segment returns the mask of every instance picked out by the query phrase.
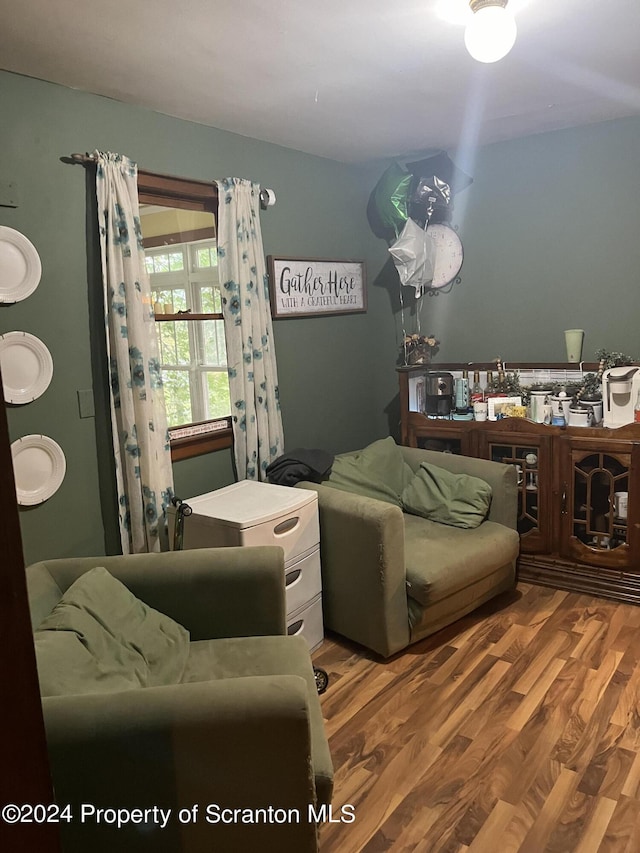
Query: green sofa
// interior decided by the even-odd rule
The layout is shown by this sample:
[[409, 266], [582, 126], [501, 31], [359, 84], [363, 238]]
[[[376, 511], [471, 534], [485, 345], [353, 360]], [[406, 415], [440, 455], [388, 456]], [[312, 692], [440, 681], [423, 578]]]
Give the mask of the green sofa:
[[[98, 565], [107, 569], [110, 584], [117, 577], [136, 598], [188, 629], [186, 666], [179, 682], [114, 691], [81, 684], [88, 692], [43, 696], [43, 707], [56, 803], [71, 806], [72, 820], [60, 822], [64, 853], [101, 853], [149, 851], [156, 853], [192, 853], [254, 850], [299, 853], [317, 850], [317, 826], [308, 808], [331, 802], [333, 771], [309, 651], [302, 637], [286, 637], [283, 551], [270, 547], [209, 549], [131, 556], [61, 559], [41, 562], [26, 568], [31, 614], [38, 649], [44, 633], [35, 629], [50, 624], [53, 611], [77, 579]], [[42, 685], [50, 680], [45, 658], [37, 658]], [[117, 828], [117, 809], [127, 822]], [[169, 814], [165, 827], [160, 809]], [[53, 659], [52, 670], [65, 662]]]
[[[497, 595], [514, 587], [519, 538], [516, 528], [517, 504], [517, 477], [514, 466], [433, 451], [397, 446], [390, 437], [354, 453], [337, 456], [334, 471], [339, 469], [341, 477], [320, 483], [302, 482], [297, 487], [316, 490], [319, 499], [324, 625], [328, 628], [368, 648], [386, 658], [450, 624]], [[472, 529], [453, 526], [403, 511], [399, 493], [420, 470], [422, 462], [441, 471], [477, 478], [489, 486], [490, 502], [487, 517]], [[357, 480], [360, 473], [375, 471], [378, 464], [385, 485]]]

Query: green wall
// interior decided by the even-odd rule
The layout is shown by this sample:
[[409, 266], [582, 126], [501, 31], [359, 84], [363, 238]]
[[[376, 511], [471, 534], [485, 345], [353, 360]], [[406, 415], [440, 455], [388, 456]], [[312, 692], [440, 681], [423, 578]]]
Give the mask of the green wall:
[[[249, 178], [275, 190], [278, 204], [261, 215], [265, 253], [315, 257], [360, 258], [370, 237], [364, 213], [368, 191], [355, 168], [25, 77], [0, 73], [0, 103], [3, 131], [0, 141], [0, 185], [12, 181], [20, 198], [18, 208], [0, 207], [0, 223], [23, 232], [37, 247], [44, 271], [37, 291], [21, 303], [0, 306], [0, 333], [19, 329], [37, 335], [46, 343], [54, 359], [54, 379], [44, 396], [28, 405], [8, 408], [11, 440], [30, 433], [48, 434], [63, 447], [68, 467], [63, 486], [48, 502], [20, 512], [26, 562], [62, 555], [99, 554], [117, 550], [104, 382], [94, 384], [92, 364], [100, 347], [101, 306], [92, 238], [93, 202], [88, 169], [60, 161], [71, 153], [103, 149], [127, 154], [148, 170], [205, 180], [232, 175]], [[278, 321], [274, 324], [286, 447], [322, 447], [335, 452], [360, 446], [384, 433], [387, 424], [377, 414], [370, 378], [368, 326], [370, 317], [385, 300], [371, 295], [369, 314]], [[231, 452], [224, 451], [175, 464], [176, 492], [186, 498], [232, 482]], [[80, 418], [76, 391], [95, 388], [96, 418]]]
[[[42, 432], [59, 441], [67, 457], [67, 475], [61, 488], [46, 504], [20, 511], [26, 561], [69, 554], [98, 554], [117, 550], [104, 383], [100, 378], [100, 296], [94, 247], [93, 190], [85, 168], [62, 163], [61, 157], [98, 148], [127, 154], [147, 170], [202, 179], [234, 175], [249, 178], [275, 190], [278, 203], [261, 217], [266, 254], [366, 259], [369, 303], [367, 314], [274, 322], [286, 447], [322, 447], [335, 452], [355, 448], [398, 428], [396, 357], [402, 327], [397, 276], [383, 241], [371, 234], [365, 212], [369, 194], [387, 164], [349, 166], [27, 78], [0, 72], [0, 203], [4, 183], [14, 182], [20, 199], [18, 208], [0, 207], [0, 223], [21, 230], [36, 245], [44, 266], [40, 287], [24, 302], [0, 308], [0, 333], [21, 329], [42, 338], [54, 357], [54, 380], [42, 398], [28, 405], [8, 409], [11, 438]], [[475, 179], [471, 187], [456, 197], [453, 217], [466, 249], [461, 283], [448, 293], [420, 300], [421, 329], [441, 339], [441, 360], [565, 360], [563, 329], [576, 326], [586, 330], [584, 357], [590, 360], [599, 346], [640, 356], [636, 327], [640, 316], [640, 204], [637, 186], [640, 169], [640, 120], [633, 118], [551, 133], [448, 154]], [[185, 498], [232, 482], [231, 453], [224, 451], [175, 464], [176, 492]], [[94, 388], [96, 418], [80, 418], [76, 391]], [[406, 293], [405, 327], [413, 331], [417, 320]]]
[[503, 357], [515, 360], [566, 360], [563, 329], [580, 328], [585, 330], [584, 356], [590, 361], [599, 347], [640, 355], [638, 328], [640, 301], [640, 197], [637, 186], [640, 173], [640, 120], [636, 118], [534, 136], [516, 142], [490, 145], [479, 151], [461, 229], [465, 236], [466, 256], [464, 282], [440, 317], [447, 353], [456, 353], [461, 359]]
[[[564, 329], [585, 329], [583, 359], [593, 361], [598, 348], [624, 352], [640, 360], [640, 118], [627, 118], [485, 146], [475, 151], [448, 151], [453, 160], [475, 179], [473, 185], [456, 196], [451, 223], [458, 226], [465, 252], [460, 282], [450, 293], [422, 299], [421, 322], [423, 331], [435, 333], [442, 343], [437, 358], [443, 361], [489, 361], [499, 356], [508, 361], [566, 361]], [[378, 362], [375, 369], [383, 380], [378, 386], [377, 407], [382, 411], [396, 394], [397, 380]], [[369, 319], [383, 326], [389, 324], [389, 316], [379, 314]], [[407, 325], [412, 329], [417, 319], [407, 310]], [[396, 328], [400, 328], [400, 315], [395, 309]], [[380, 166], [371, 181], [383, 172]]]

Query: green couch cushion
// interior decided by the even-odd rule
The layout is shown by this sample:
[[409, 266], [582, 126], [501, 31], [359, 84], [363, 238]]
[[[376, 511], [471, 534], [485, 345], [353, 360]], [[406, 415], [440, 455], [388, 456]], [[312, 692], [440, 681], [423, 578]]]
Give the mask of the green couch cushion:
[[477, 583], [481, 579], [490, 577], [497, 570], [513, 562], [517, 557], [519, 549], [519, 536], [517, 531], [488, 520], [475, 529], [466, 529], [443, 525], [417, 516], [405, 515], [405, 557], [407, 594], [421, 605], [430, 606]]
[[140, 675], [115, 657], [101, 661], [92, 654], [74, 631], [60, 630], [44, 630], [35, 632], [34, 640], [40, 691], [43, 697], [130, 690], [141, 686]]
[[114, 689], [124, 680], [133, 687], [178, 683], [185, 668], [189, 652], [189, 634], [181, 625], [138, 599], [103, 567], [96, 567], [82, 575], [71, 585], [51, 612], [38, 627], [36, 634], [36, 649], [40, 643], [42, 651], [39, 672], [48, 689], [55, 689], [55, 679], [48, 666], [54, 644], [63, 654], [56, 668], [61, 686], [75, 681], [70, 673], [62, 673], [65, 653], [71, 669], [77, 664], [80, 654], [76, 644], [43, 637], [46, 633], [59, 632], [71, 634], [95, 661], [95, 684], [84, 684], [83, 677], [91, 674], [90, 662], [83, 656], [82, 676], [77, 676], [78, 692], [93, 692]]
[[275, 636], [225, 638], [192, 642], [188, 661], [182, 679], [183, 683], [248, 676], [297, 675], [305, 679], [308, 689], [312, 763], [316, 779], [316, 788], [319, 802], [329, 802], [333, 783], [333, 768], [322, 716], [322, 712], [307, 644], [303, 637]]
[[486, 517], [491, 503], [491, 487], [482, 479], [464, 474], [456, 474], [439, 467], [423, 462], [401, 494], [402, 505], [405, 512], [418, 515], [441, 524], [463, 528], [474, 528], [480, 525]]
[[30, 613], [32, 628], [36, 630], [45, 617], [51, 612], [64, 593], [46, 568], [41, 567], [38, 571], [27, 571], [27, 581]]
[[412, 469], [404, 460], [401, 450], [391, 436], [368, 445], [362, 451], [336, 456], [329, 478], [324, 484], [363, 496], [370, 497], [401, 506], [401, 494], [414, 475]]

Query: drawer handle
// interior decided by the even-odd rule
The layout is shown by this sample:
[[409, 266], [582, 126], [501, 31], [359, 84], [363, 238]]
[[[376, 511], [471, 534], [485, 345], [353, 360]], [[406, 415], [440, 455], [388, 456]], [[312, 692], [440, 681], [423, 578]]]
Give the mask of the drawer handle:
[[285, 575], [285, 586], [289, 586], [295, 582], [299, 578], [302, 573], [302, 569], [294, 569]]
[[299, 521], [299, 517], [292, 517], [282, 522], [275, 526], [273, 531], [275, 535], [281, 535], [289, 532], [296, 527]]
[[302, 630], [305, 621], [301, 619], [291, 624], [288, 628], [287, 631], [288, 636], [293, 636], [299, 634]]

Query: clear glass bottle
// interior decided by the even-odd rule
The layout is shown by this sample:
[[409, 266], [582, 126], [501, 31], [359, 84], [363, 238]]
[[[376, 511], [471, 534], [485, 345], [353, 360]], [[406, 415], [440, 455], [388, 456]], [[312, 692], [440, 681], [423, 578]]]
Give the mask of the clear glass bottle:
[[466, 385], [466, 413], [472, 413], [471, 392], [471, 382], [468, 370], [463, 370], [463, 377], [465, 381]]
[[475, 402], [481, 402], [484, 400], [484, 396], [483, 389], [480, 383], [480, 375], [479, 371], [474, 371], [473, 376], [473, 383], [470, 394], [470, 400], [472, 405]]
[[486, 401], [488, 398], [496, 396], [494, 379], [492, 371], [487, 371], [487, 379], [483, 394]]
[[416, 405], [417, 411], [421, 413], [425, 413], [426, 409], [425, 390], [425, 377], [420, 377], [416, 383]]

